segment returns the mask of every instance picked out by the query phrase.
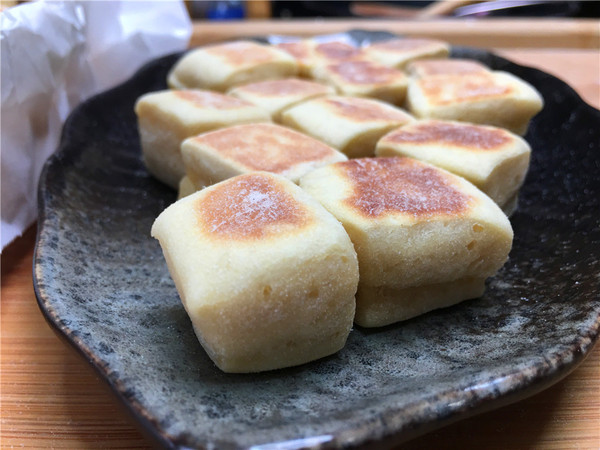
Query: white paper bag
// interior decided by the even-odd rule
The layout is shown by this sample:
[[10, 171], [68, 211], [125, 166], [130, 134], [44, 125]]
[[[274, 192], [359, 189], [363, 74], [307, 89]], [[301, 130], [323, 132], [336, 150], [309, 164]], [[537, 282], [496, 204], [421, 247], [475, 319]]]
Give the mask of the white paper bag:
[[142, 65], [151, 59], [186, 48], [191, 34], [191, 22], [182, 1], [161, 1], [137, 2], [128, 1], [50, 2], [42, 1], [22, 5], [3, 11], [0, 16], [1, 94], [1, 243], [2, 249], [36, 220], [37, 212], [37, 184], [44, 163], [56, 148], [59, 142], [62, 125], [68, 114], [76, 105], [90, 96], [126, 80]]

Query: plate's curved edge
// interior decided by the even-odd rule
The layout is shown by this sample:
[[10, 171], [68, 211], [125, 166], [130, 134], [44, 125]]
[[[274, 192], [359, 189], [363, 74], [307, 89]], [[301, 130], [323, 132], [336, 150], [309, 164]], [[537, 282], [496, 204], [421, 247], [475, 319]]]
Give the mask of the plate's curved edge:
[[45, 243], [45, 237], [47, 221], [47, 199], [44, 187], [54, 165], [69, 157], [68, 142], [73, 124], [79, 112], [95, 102], [103, 96], [111, 92], [126, 89], [128, 84], [133, 83], [136, 78], [146, 71], [152, 70], [160, 63], [180, 56], [182, 52], [174, 52], [148, 62], [141, 67], [126, 81], [108, 90], [94, 95], [74, 108], [65, 121], [57, 149], [44, 164], [38, 184], [38, 218], [32, 265], [34, 294], [39, 308], [44, 318], [58, 338], [73, 348], [95, 371], [115, 395], [125, 409], [135, 421], [142, 433], [156, 444], [164, 448], [174, 449], [180, 447], [176, 444], [177, 438], [166, 433], [155, 419], [148, 414], [143, 406], [134, 398], [127, 396], [127, 389], [120, 385], [119, 381], [112, 378], [111, 373], [103, 363], [86, 344], [67, 327], [61, 324], [57, 314], [40, 284], [42, 277], [38, 272], [39, 266], [38, 261], [44, 257], [43, 251], [49, 247]]
[[[418, 417], [409, 423], [402, 423], [393, 433], [381, 434], [369, 438], [366, 431], [362, 433], [362, 440], [339, 435], [327, 444], [318, 444], [313, 448], [326, 448], [332, 446], [366, 446], [384, 439], [392, 443], [401, 443], [447, 425], [515, 402], [534, 395], [560, 381], [578, 367], [589, 354], [599, 339], [600, 333], [600, 311], [595, 322], [584, 334], [579, 334], [566, 351], [531, 368], [532, 373], [519, 384], [512, 384], [510, 388], [496, 397], [461, 398], [451, 394], [458, 392], [464, 394], [466, 387], [449, 390], [435, 396], [434, 405], [447, 404], [450, 396], [457, 406], [447, 409], [446, 414], [442, 420], [419, 422]], [[69, 116], [65, 124], [58, 149], [47, 161], [42, 172], [38, 189], [38, 224], [33, 263], [33, 285], [38, 305], [45, 319], [56, 334], [70, 345], [88, 362], [107, 384], [147, 436], [154, 440], [156, 444], [166, 448], [188, 448], [184, 439], [169, 435], [160, 426], [135, 399], [127, 396], [127, 389], [111, 378], [111, 373], [83, 341], [66, 326], [62, 325], [39, 282], [41, 278], [37, 261], [44, 257], [47, 216], [46, 200], [43, 190], [44, 184], [53, 165], [70, 155], [65, 149], [72, 122], [78, 111], [110, 91], [122, 89], [130, 83], [141, 73], [155, 68], [159, 61], [167, 60], [183, 53], [177, 52], [154, 60], [141, 67], [130, 79], [108, 91], [95, 95], [78, 106]], [[574, 89], [562, 80], [537, 69], [516, 64], [505, 58], [484, 50], [467, 47], [455, 47], [459, 49], [466, 49], [502, 62], [509, 67], [518, 67], [543, 74], [560, 82], [566, 89], [570, 97], [591, 113], [598, 114], [600, 112], [585, 102]], [[394, 416], [399, 416], [401, 412], [395, 409], [385, 417], [386, 427], [381, 426], [378, 431], [393, 428]], [[419, 408], [421, 404], [431, 404], [432, 399], [428, 398], [407, 407]], [[539, 381], [540, 372], [546, 375], [534, 389], [530, 389], [535, 381]], [[522, 372], [508, 373], [503, 378], [522, 376]], [[357, 32], [369, 34], [369, 30], [352, 30], [347, 33]], [[372, 424], [367, 424], [368, 434], [373, 435]], [[208, 442], [202, 446], [208, 446]]]
[[[581, 335], [571, 343], [570, 348], [549, 358], [545, 358], [543, 362], [530, 367], [527, 373], [515, 371], [489, 381], [490, 387], [482, 389], [482, 393], [487, 395], [477, 396], [468, 395], [473, 391], [471, 386], [461, 387], [441, 393], [433, 398], [422, 399], [415, 407], [434, 402], [434, 406], [446, 405], [451, 404], [455, 406], [446, 409], [445, 414], [442, 418], [438, 415], [436, 421], [420, 421], [414, 420], [397, 433], [391, 434], [383, 438], [398, 445], [456, 422], [507, 406], [533, 396], [561, 381], [576, 369], [587, 357], [598, 342], [600, 335], [600, 311], [596, 321], [586, 334]], [[506, 380], [511, 387], [497, 394], [498, 388], [490, 386], [497, 384], [498, 380]], [[518, 383], [514, 383], [514, 378], [521, 379]], [[391, 417], [386, 419], [389, 427]]]
[[[162, 448], [173, 449], [177, 448], [173, 443], [177, 440], [163, 431], [157, 421], [147, 413], [143, 406], [134, 398], [127, 396], [127, 390], [117, 381], [111, 380], [111, 373], [102, 362], [85, 344], [66, 327], [60, 324], [54, 310], [47, 305], [43, 291], [38, 285], [34, 276], [34, 290], [38, 305], [47, 323], [58, 338], [74, 349], [76, 353], [89, 364], [113, 393], [128, 413], [134, 420], [139, 430], [156, 445]], [[37, 267], [34, 261], [34, 274]], [[36, 248], [34, 255], [39, 255]]]
[[[76, 353], [88, 363], [106, 384], [133, 419], [135, 420], [139, 430], [156, 444], [163, 448], [173, 449], [178, 448], [174, 443], [178, 440], [164, 431], [156, 420], [146, 412], [145, 408], [134, 398], [127, 395], [128, 390], [120, 384], [118, 380], [114, 380], [106, 366], [83, 341], [66, 326], [62, 324], [43, 289], [39, 282], [41, 275], [37, 272], [40, 266], [37, 261], [44, 256], [45, 245], [44, 238], [44, 214], [40, 211], [38, 219], [37, 233], [33, 259], [33, 287], [38, 306], [44, 318], [57, 337], [74, 349]], [[43, 203], [40, 199], [38, 203]]]

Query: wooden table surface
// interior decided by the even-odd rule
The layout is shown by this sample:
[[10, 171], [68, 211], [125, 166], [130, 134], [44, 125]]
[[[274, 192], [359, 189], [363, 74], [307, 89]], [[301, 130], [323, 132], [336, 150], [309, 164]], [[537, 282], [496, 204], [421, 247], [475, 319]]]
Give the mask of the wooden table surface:
[[[0, 388], [1, 397], [0, 442], [1, 448], [128, 448], [150, 448], [150, 442], [136, 429], [136, 424], [124, 411], [108, 388], [79, 355], [56, 337], [44, 320], [38, 308], [32, 287], [32, 258], [35, 235], [35, 225], [2, 252]], [[520, 402], [456, 423], [407, 443], [401, 448], [412, 449], [476, 448], [497, 449], [515, 448], [556, 449], [574, 448], [587, 449], [600, 449], [600, 344], [575, 371], [566, 378], [543, 392]], [[496, 41], [502, 55], [519, 63], [540, 68], [561, 78], [573, 86], [588, 103], [600, 108], [600, 58], [597, 47], [592, 49], [540, 48], [507, 48], [502, 41]], [[239, 24], [216, 28], [221, 38], [238, 35], [240, 28]], [[197, 25], [194, 34], [195, 43], [214, 40], [214, 33], [204, 40], [201, 27]], [[271, 32], [267, 27], [262, 29], [262, 34]], [[319, 33], [330, 30], [321, 26]], [[587, 22], [585, 32], [590, 32]]]

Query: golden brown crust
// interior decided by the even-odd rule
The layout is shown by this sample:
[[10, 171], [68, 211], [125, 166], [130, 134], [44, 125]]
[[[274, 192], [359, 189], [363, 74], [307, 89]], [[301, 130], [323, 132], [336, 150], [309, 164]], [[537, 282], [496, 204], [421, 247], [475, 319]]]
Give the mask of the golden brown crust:
[[333, 98], [327, 98], [323, 99], [325, 106], [331, 109], [336, 114], [358, 122], [369, 121], [376, 121], [380, 120], [384, 121], [397, 120], [407, 122], [412, 119], [409, 115], [397, 109], [387, 108], [380, 104], [372, 100], [349, 97], [337, 97]]
[[514, 92], [514, 88], [505, 84], [500, 84], [489, 74], [469, 74], [468, 76], [462, 75], [448, 75], [441, 77], [428, 77], [423, 79], [417, 80], [421, 87], [425, 96], [431, 104], [442, 105], [464, 102], [469, 102], [498, 97], [505, 97], [510, 95]]
[[287, 42], [276, 44], [275, 47], [286, 52], [298, 60], [308, 60], [311, 55], [311, 48], [307, 41], [299, 41], [297, 42]]
[[480, 126], [464, 123], [430, 120], [432, 121], [416, 122], [394, 131], [384, 137], [385, 141], [395, 143], [406, 143], [420, 145], [440, 144], [449, 145], [478, 150], [497, 150], [514, 141], [510, 134], [502, 129]]
[[342, 42], [334, 41], [332, 42], [323, 43], [315, 45], [315, 54], [320, 57], [334, 61], [342, 61], [360, 57], [362, 53], [361, 49], [355, 47], [351, 45]]
[[408, 71], [412, 74], [420, 77], [453, 74], [482, 73], [486, 73], [490, 70], [478, 61], [462, 59], [433, 59], [431, 60], [420, 60], [412, 62], [408, 67]]
[[234, 240], [239, 241], [261, 239], [282, 235], [309, 226], [314, 220], [309, 210], [304, 207], [279, 183], [268, 175], [256, 173], [239, 176], [216, 185], [201, 199], [196, 202], [195, 209], [201, 230], [215, 239]]
[[253, 106], [252, 104], [243, 100], [234, 97], [228, 96], [211, 91], [201, 90], [182, 90], [180, 91], [175, 91], [175, 95], [179, 98], [196, 106], [201, 108], [218, 109], [222, 110]]
[[226, 158], [242, 164], [249, 170], [283, 173], [296, 165], [307, 162], [316, 162], [334, 157], [337, 153], [334, 149], [319, 141], [308, 136], [280, 126], [269, 124], [248, 124], [228, 128], [204, 134], [192, 139], [195, 143], [208, 146]]
[[352, 194], [343, 201], [348, 207], [365, 217], [376, 218], [396, 213], [412, 215], [416, 217], [429, 217], [437, 215], [456, 215], [466, 211], [470, 203], [470, 197], [456, 189], [444, 173], [433, 167], [409, 158], [394, 157], [390, 158], [363, 158], [335, 164], [336, 168], [352, 187]]
[[344, 61], [337, 64], [328, 65], [327, 69], [341, 78], [344, 82], [359, 85], [370, 85], [379, 84], [384, 85], [396, 82], [405, 78], [405, 76], [402, 72], [392, 68], [368, 61]]
[[206, 52], [222, 60], [228, 65], [237, 66], [255, 65], [273, 60], [274, 56], [270, 48], [253, 42], [240, 41], [204, 47]]
[[309, 81], [297, 79], [283, 79], [281, 80], [272, 80], [254, 83], [239, 87], [235, 90], [265, 97], [274, 97], [292, 95], [311, 95], [326, 94], [330, 92], [329, 88], [321, 84]]

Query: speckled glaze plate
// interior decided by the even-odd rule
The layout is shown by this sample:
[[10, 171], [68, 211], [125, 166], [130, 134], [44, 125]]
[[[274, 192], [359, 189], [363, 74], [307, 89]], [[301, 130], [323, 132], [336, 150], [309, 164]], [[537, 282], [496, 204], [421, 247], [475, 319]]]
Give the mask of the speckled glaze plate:
[[[59, 151], [48, 161], [40, 182], [40, 216], [35, 257], [34, 282], [39, 305], [50, 324], [91, 363], [157, 444], [169, 448], [327, 448], [364, 446], [376, 442], [385, 446], [396, 444], [456, 420], [529, 396], [551, 385], [574, 369], [591, 349], [599, 334], [600, 212], [600, 112], [586, 105], [570, 87], [552, 76], [476, 49], [454, 48], [453, 55], [478, 59], [495, 69], [509, 71], [533, 84], [545, 97], [546, 107], [534, 120], [526, 137], [534, 149], [530, 172], [522, 191], [519, 209], [511, 218], [516, 236], [508, 264], [489, 283], [485, 296], [402, 323], [376, 330], [354, 329], [344, 349], [335, 355], [303, 366], [260, 374], [242, 375], [225, 374], [216, 368], [199, 345], [170, 278], [158, 244], [149, 234], [154, 218], [175, 199], [175, 193], [150, 177], [142, 163], [133, 105], [140, 94], [165, 88], [165, 74], [180, 55], [171, 55], [148, 64], [125, 84], [95, 97], [78, 107], [66, 122]], [[350, 32], [347, 37], [358, 41], [387, 37], [382, 33]]]

